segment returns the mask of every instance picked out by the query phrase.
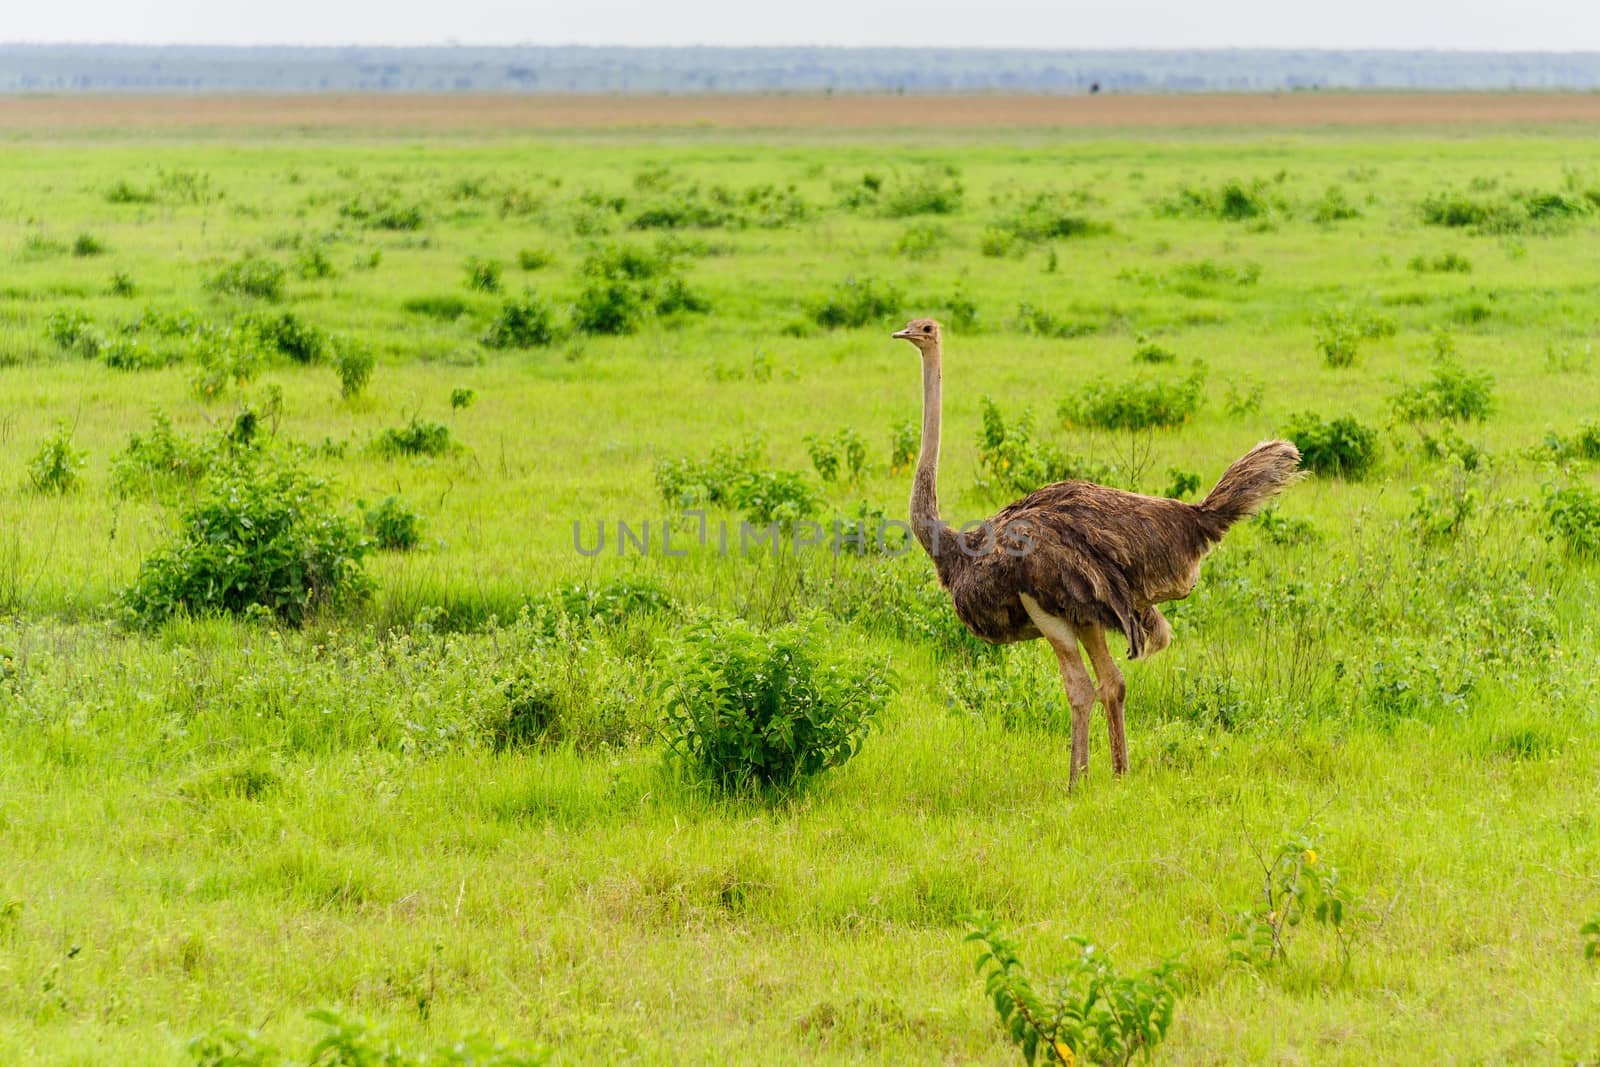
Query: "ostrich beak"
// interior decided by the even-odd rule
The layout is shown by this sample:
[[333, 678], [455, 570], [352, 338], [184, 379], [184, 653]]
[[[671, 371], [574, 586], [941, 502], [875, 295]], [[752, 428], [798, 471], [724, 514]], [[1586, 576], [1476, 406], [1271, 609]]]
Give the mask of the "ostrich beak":
[[897, 339], [910, 339], [910, 331], [907, 329], [902, 329], [891, 334], [891, 337]]

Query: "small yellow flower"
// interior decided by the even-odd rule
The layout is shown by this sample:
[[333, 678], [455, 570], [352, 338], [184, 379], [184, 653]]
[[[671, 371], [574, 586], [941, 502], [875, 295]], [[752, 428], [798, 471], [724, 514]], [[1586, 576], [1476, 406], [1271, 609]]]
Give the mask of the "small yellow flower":
[[1307, 866], [1314, 866], [1317, 861], [1317, 853], [1312, 849], [1307, 849], [1302, 854], [1303, 863]]
[[1075, 1056], [1071, 1048], [1062, 1041], [1058, 1040], [1054, 1042], [1054, 1050], [1062, 1063], [1069, 1067], [1074, 1067], [1076, 1061]]

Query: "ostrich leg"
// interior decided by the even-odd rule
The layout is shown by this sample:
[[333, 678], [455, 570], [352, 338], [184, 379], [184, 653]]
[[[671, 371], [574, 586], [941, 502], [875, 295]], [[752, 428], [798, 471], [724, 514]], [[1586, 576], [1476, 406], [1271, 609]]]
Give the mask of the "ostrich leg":
[[1066, 695], [1072, 712], [1071, 733], [1071, 760], [1069, 774], [1069, 786], [1075, 785], [1088, 766], [1090, 717], [1096, 695], [1095, 687], [1084, 665], [1078, 646], [1078, 637], [1065, 621], [1048, 613], [1030, 596], [1023, 594], [1020, 599], [1036, 627], [1047, 639], [1056, 653]]
[[1127, 746], [1124, 717], [1124, 701], [1126, 688], [1123, 675], [1111, 657], [1107, 646], [1103, 629], [1099, 627], [1085, 627], [1077, 631], [1077, 636], [1088, 653], [1094, 671], [1098, 697], [1105, 706], [1113, 770], [1118, 776], [1128, 771]]

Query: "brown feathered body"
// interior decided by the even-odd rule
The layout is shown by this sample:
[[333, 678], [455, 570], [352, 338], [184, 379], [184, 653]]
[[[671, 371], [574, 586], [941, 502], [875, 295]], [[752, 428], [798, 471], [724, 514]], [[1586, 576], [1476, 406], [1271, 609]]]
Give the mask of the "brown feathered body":
[[1082, 481], [1053, 483], [1002, 509], [984, 525], [960, 531], [938, 524], [924, 542], [958, 616], [975, 635], [995, 644], [1041, 637], [1019, 598], [1026, 593], [1048, 612], [1074, 626], [1098, 626], [1124, 633], [1132, 659], [1163, 648], [1170, 632], [1155, 605], [1186, 597], [1195, 586], [1203, 559], [1231, 526], [1296, 478], [1299, 451], [1287, 441], [1268, 441], [1256, 447], [1231, 466], [1209, 495], [1199, 505], [1137, 494]]

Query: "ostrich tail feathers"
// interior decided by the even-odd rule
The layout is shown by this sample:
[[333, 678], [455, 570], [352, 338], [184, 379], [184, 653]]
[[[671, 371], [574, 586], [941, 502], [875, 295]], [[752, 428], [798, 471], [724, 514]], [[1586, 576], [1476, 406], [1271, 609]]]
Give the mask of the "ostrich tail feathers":
[[1220, 537], [1232, 524], [1254, 513], [1269, 499], [1301, 477], [1298, 467], [1300, 453], [1293, 443], [1282, 440], [1271, 440], [1258, 445], [1232, 464], [1198, 507], [1214, 528], [1213, 536]]

